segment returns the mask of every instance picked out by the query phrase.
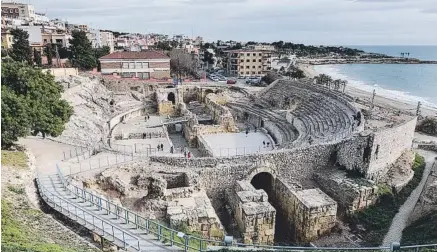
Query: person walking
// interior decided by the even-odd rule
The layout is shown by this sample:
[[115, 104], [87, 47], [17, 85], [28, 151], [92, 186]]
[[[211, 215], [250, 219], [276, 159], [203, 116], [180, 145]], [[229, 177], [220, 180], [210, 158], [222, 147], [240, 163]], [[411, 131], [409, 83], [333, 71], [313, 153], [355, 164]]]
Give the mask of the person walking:
[[266, 143], [267, 142], [263, 141], [263, 148], [265, 148]]
[[184, 150], [184, 155], [185, 159], [187, 156], [187, 152], [188, 151]]
[[160, 145], [158, 143], [157, 148], [157, 150], [160, 151]]
[[270, 142], [267, 142], [267, 148], [269, 148]]
[[189, 151], [187, 156], [189, 160], [191, 157], [191, 152], [190, 153]]
[[172, 155], [174, 151], [174, 147], [172, 145], [170, 148], [170, 152]]
[[161, 142], [160, 148], [161, 146], [161, 151], [163, 151], [163, 144]]

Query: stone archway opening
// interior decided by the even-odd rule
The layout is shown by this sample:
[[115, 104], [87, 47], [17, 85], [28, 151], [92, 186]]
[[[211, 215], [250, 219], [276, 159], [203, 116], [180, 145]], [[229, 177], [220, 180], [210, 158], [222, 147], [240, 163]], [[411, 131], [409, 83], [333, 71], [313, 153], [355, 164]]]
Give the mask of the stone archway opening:
[[212, 90], [212, 89], [209, 89], [205, 90], [205, 98], [208, 94], [213, 93], [215, 92]]
[[170, 92], [167, 97], [167, 100], [172, 102], [172, 104], [175, 104], [175, 94], [172, 92]]
[[289, 231], [288, 223], [286, 217], [282, 211], [281, 205], [282, 195], [276, 195], [278, 192], [275, 191], [277, 180], [276, 182], [276, 178], [269, 172], [263, 171], [258, 173], [251, 179], [251, 183], [254, 188], [263, 190], [267, 193], [268, 197], [268, 202], [274, 207], [276, 211], [276, 215], [275, 230], [274, 239], [275, 243], [288, 244], [292, 243], [291, 237], [292, 237]]
[[267, 194], [270, 202], [273, 197], [274, 187], [274, 179], [273, 175], [267, 172], [261, 172], [257, 174], [252, 178], [251, 183], [255, 188], [256, 189], [260, 189], [264, 190]]

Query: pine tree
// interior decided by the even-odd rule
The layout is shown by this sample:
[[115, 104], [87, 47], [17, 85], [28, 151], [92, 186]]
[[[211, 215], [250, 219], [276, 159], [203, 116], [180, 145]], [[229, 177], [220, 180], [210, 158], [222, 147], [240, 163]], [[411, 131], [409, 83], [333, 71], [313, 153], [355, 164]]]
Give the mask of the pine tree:
[[12, 59], [18, 62], [25, 62], [31, 65], [33, 64], [32, 55], [32, 51], [29, 42], [29, 36], [28, 32], [21, 29], [13, 29], [11, 30], [11, 34], [13, 37], [13, 42], [12, 49], [10, 55]]
[[47, 58], [47, 61], [48, 65], [52, 66], [53, 55], [53, 51], [52, 44], [49, 43], [45, 45], [44, 49], [44, 53]]
[[70, 61], [71, 61], [73, 65], [82, 69], [89, 70], [97, 66], [97, 61], [95, 56], [95, 52], [93, 48], [91, 43], [87, 37], [85, 31], [76, 30], [72, 32], [72, 39], [69, 40], [71, 53]]
[[39, 67], [43, 66], [42, 65], [42, 60], [41, 53], [35, 49], [34, 48], [33, 56], [35, 64]]

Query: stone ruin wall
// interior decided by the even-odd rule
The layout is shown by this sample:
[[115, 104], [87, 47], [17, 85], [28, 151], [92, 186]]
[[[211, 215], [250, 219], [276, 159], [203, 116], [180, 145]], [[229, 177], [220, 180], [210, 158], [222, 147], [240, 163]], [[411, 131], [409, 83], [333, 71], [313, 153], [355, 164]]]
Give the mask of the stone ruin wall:
[[214, 94], [208, 94], [205, 98], [205, 104], [208, 109], [209, 109], [211, 114], [213, 115], [213, 119], [215, 123], [226, 129], [227, 132], [237, 132], [237, 128], [233, 117], [229, 109], [223, 106], [226, 102], [227, 102], [226, 97], [221, 94], [220, 95]]
[[180, 167], [194, 171], [199, 174], [199, 183], [206, 191], [216, 209], [218, 209], [224, 200], [224, 189], [232, 187], [235, 181], [247, 179], [254, 171], [265, 170], [272, 174], [276, 174], [285, 182], [290, 184], [297, 183], [305, 184], [305, 181], [312, 180], [313, 173], [323, 171], [330, 163], [331, 154], [336, 149], [336, 144], [327, 144], [325, 145], [315, 145], [303, 148], [299, 148], [291, 150], [278, 150], [264, 153], [230, 157], [214, 157], [194, 158], [190, 159], [174, 157], [150, 157], [152, 162], [157, 162]]
[[375, 132], [365, 131], [353, 136], [352, 139], [339, 146], [337, 153], [336, 161], [347, 170], [354, 171], [358, 171], [364, 177], [371, 180], [378, 181], [385, 176], [391, 164], [395, 162], [405, 151], [411, 149], [414, 136], [415, 127], [417, 120], [416, 116], [414, 118], [404, 123], [394, 127]]
[[363, 178], [356, 178], [354, 179], [348, 178], [345, 171], [335, 170], [335, 171], [324, 173], [314, 174], [314, 178], [317, 182], [321, 189], [334, 199], [344, 210], [348, 214], [352, 214], [371, 205], [375, 204], [378, 198], [378, 188], [374, 182]]
[[366, 177], [377, 181], [387, 173], [389, 166], [393, 163], [407, 150], [411, 149], [416, 125], [417, 121], [417, 117], [414, 118], [400, 125], [395, 126], [395, 127], [378, 131], [374, 133], [374, 140], [371, 153], [369, 168]]
[[234, 215], [234, 219], [237, 223], [238, 228], [242, 236], [244, 243], [249, 244], [273, 244], [274, 240], [274, 236], [276, 219], [276, 210], [269, 204], [267, 193], [263, 190], [257, 190], [251, 185], [249, 181], [246, 180], [242, 181], [236, 181], [233, 186], [225, 191], [226, 201], [229, 205]]
[[308, 189], [311, 193], [312, 197], [319, 197], [314, 201], [319, 203], [319, 198], [323, 198], [323, 205], [319, 206], [309, 206], [305, 205], [304, 200], [310, 201], [297, 194], [300, 191], [307, 191], [298, 188], [289, 186], [278, 178], [276, 178], [274, 185], [274, 199], [272, 200], [276, 202], [278, 208], [277, 211], [281, 212], [285, 218], [287, 225], [290, 229], [288, 232], [294, 235], [293, 239], [300, 242], [309, 242], [323, 235], [331, 232], [331, 229], [336, 225], [337, 203], [319, 189]]

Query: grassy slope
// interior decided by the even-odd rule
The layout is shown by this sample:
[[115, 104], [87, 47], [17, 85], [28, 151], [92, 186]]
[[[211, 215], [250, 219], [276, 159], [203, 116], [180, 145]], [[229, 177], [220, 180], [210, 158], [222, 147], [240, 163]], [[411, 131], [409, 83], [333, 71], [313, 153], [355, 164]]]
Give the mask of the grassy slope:
[[418, 244], [437, 244], [437, 210], [422, 217], [416, 221], [406, 228], [404, 229], [401, 244], [407, 245]]
[[21, 179], [24, 174], [30, 172], [27, 168], [27, 156], [22, 152], [18, 152], [2, 151], [2, 166], [8, 166], [8, 169], [2, 169], [2, 173], [1, 228], [1, 251], [11, 251], [59, 252], [63, 251], [67, 252], [80, 251], [99, 251], [91, 248], [85, 243], [76, 239], [58, 223], [38, 209], [33, 208], [28, 199], [24, 189], [25, 183], [31, 182]]
[[366, 245], [379, 246], [388, 230], [394, 217], [399, 209], [409, 196], [413, 190], [417, 187], [421, 180], [425, 166], [425, 162], [423, 157], [417, 154], [412, 168], [414, 171], [414, 178], [397, 194], [386, 194], [381, 196], [378, 202], [374, 205], [349, 217], [349, 220], [352, 224], [352, 226], [362, 225], [365, 229], [365, 231], [358, 231], [366, 244]]

